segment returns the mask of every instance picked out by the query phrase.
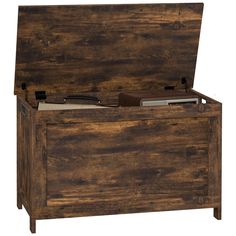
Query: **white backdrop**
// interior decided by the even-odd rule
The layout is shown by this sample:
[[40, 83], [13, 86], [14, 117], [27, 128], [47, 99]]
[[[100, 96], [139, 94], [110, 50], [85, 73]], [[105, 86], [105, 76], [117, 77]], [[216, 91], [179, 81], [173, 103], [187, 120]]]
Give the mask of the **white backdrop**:
[[[234, 145], [236, 130], [234, 119], [236, 103], [234, 97], [235, 93], [236, 65], [236, 0], [204, 0], [205, 5], [194, 87], [195, 89], [223, 102], [223, 221], [214, 220], [212, 209], [178, 211], [119, 215], [63, 219], [37, 221], [37, 235], [66, 235], [115, 235], [179, 235], [183, 236], [188, 235], [236, 235], [236, 220], [233, 214], [236, 210], [235, 202], [236, 192], [235, 184], [236, 176], [236, 158]], [[17, 17], [18, 5], [67, 4], [112, 3], [181, 2], [164, 0], [160, 1], [120, 0], [111, 1], [81, 0], [74, 1], [52, 0], [31, 0], [25, 1], [10, 0], [1, 2], [0, 11], [0, 84], [0, 103], [1, 107], [0, 124], [0, 205], [0, 235], [30, 235], [29, 226], [29, 217], [25, 210], [18, 210], [16, 206], [16, 119], [15, 98], [13, 94], [14, 82]], [[184, 0], [184, 2], [196, 2], [193, 0]]]

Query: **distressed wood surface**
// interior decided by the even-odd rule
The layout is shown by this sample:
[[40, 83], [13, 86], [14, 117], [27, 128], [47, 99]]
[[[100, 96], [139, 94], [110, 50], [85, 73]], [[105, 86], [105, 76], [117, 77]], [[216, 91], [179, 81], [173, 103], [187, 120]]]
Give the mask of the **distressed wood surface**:
[[209, 104], [172, 106], [156, 108], [133, 108], [109, 109], [103, 114], [93, 110], [77, 111], [69, 111], [39, 112], [34, 109], [22, 98], [18, 96], [18, 206], [24, 205], [31, 217], [30, 226], [32, 232], [36, 232], [36, 219], [83, 216], [140, 212], [202, 208], [210, 207], [214, 208], [214, 215], [217, 219], [221, 219], [221, 104], [213, 100]]
[[149, 4], [127, 5], [101, 5], [67, 6], [19, 6], [15, 84], [15, 94], [22, 94], [21, 85], [25, 83], [27, 92], [31, 94], [38, 90], [45, 90], [48, 94], [88, 92], [97, 92], [135, 90], [153, 90], [162, 89], [166, 86], [173, 86], [177, 88], [185, 88], [186, 84], [182, 84], [182, 78], [186, 79], [188, 87], [192, 87], [194, 76], [203, 7], [201, 3], [186, 4]]
[[189, 195], [197, 197], [208, 195], [208, 118], [192, 119], [187, 118], [185, 119], [173, 119], [142, 121], [95, 123], [88, 123], [68, 125], [48, 125], [47, 130], [47, 202], [48, 206], [75, 204], [81, 204], [89, 202], [110, 201], [125, 199], [129, 199], [134, 202], [136, 198], [141, 198], [145, 199], [154, 198], [179, 197], [184, 200]]
[[20, 101], [22, 100], [18, 99], [17, 100], [17, 205], [19, 209], [21, 209], [23, 204], [28, 212], [30, 212], [30, 205], [31, 189], [31, 185], [30, 181], [31, 177], [31, 158], [29, 145], [31, 137], [29, 124], [31, 123], [31, 115], [29, 107], [25, 106], [26, 105]]
[[41, 111], [34, 113], [35, 117], [35, 122], [40, 124], [42, 121], [49, 124], [58, 123], [67, 123], [90, 122], [100, 122], [98, 121], [107, 122], [118, 121], [137, 120], [144, 120], [164, 118], [175, 118], [192, 117], [190, 118], [198, 117], [202, 117], [219, 116], [221, 109], [221, 105], [217, 103], [212, 104], [190, 104], [170, 106], [146, 107], [127, 107], [111, 108], [107, 108], [104, 113], [104, 109], [91, 109], [77, 110], [73, 110]]
[[184, 202], [181, 196], [172, 197], [166, 196], [164, 200], [161, 198], [154, 198], [156, 197], [146, 199], [142, 198], [136, 198], [135, 201], [130, 201], [130, 199], [115, 200], [111, 202], [107, 201], [103, 201], [92, 203], [75, 204], [69, 205], [45, 207], [35, 209], [35, 214], [37, 217], [37, 219], [46, 219], [57, 218], [74, 217], [104, 215], [134, 213], [147, 212], [164, 211], [175, 210], [192, 209], [211, 208], [216, 208], [219, 201], [219, 197], [214, 197], [214, 199], [208, 196], [206, 197], [195, 197], [192, 195], [187, 195]]
[[36, 233], [36, 219], [35, 219], [31, 217], [30, 218], [30, 229], [31, 233]]
[[23, 142], [22, 122], [21, 111], [20, 113], [21, 108], [20, 107], [21, 105], [18, 99], [17, 100], [17, 205], [18, 209], [22, 209], [22, 191], [23, 193], [22, 184], [22, 161], [23, 157], [22, 154]]
[[219, 220], [221, 220], [222, 216], [222, 112], [221, 110], [221, 115], [218, 116], [215, 122], [215, 129], [213, 129], [214, 136], [216, 140], [217, 144], [216, 147], [215, 160], [215, 164], [213, 165], [214, 169], [215, 176], [216, 176], [214, 184], [215, 184], [216, 194], [219, 198], [219, 201], [217, 201], [217, 205], [214, 209], [214, 217]]
[[[203, 4], [188, 4], [88, 5], [80, 6], [19, 6], [15, 88], [15, 94], [19, 95], [17, 105], [17, 208], [25, 207], [30, 216], [30, 232], [36, 232], [36, 220], [51, 218], [170, 210], [204, 208], [214, 208], [214, 216], [221, 220], [221, 118], [222, 108], [220, 103], [204, 95], [192, 90]], [[187, 91], [206, 100], [207, 104], [191, 104], [155, 107], [135, 107], [57, 111], [37, 111], [34, 94], [35, 90], [45, 90], [49, 95], [58, 97], [70, 94], [82, 94], [95, 95], [107, 102], [116, 103], [118, 93], [123, 92], [134, 91], [138, 92], [165, 91], [165, 86], [174, 86], [178, 93]], [[22, 91], [22, 83], [26, 84], [26, 89]]]

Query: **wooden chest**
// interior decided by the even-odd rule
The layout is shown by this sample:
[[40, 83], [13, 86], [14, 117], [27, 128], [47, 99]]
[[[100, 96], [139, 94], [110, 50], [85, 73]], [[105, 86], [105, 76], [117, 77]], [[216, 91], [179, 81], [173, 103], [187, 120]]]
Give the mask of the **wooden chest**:
[[[159, 4], [113, 5], [51, 6], [19, 6], [15, 84], [14, 92], [17, 96], [17, 205], [20, 210], [23, 204], [29, 215], [31, 232], [35, 232], [36, 220], [51, 218], [99, 215], [200, 208], [214, 208], [214, 217], [221, 219], [221, 103], [193, 90], [193, 85], [203, 6], [200, 2], [193, 4]], [[158, 106], [118, 106], [118, 97], [121, 92], [168, 94], [171, 98], [180, 93], [184, 97], [194, 96], [198, 98], [198, 103], [177, 104]], [[38, 110], [38, 103], [77, 95], [82, 96], [96, 96], [101, 102], [112, 106], [105, 109], [94, 108], [61, 110]]]

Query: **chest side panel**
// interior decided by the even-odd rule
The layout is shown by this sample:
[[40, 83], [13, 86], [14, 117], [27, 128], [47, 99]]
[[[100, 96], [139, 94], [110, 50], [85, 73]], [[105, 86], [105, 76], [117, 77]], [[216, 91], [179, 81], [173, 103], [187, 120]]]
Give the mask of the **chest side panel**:
[[134, 205], [143, 200], [151, 202], [156, 199], [174, 199], [180, 202], [190, 201], [196, 198], [208, 196], [208, 118], [185, 118], [179, 119], [141, 120], [137, 121], [109, 122], [66, 124], [52, 124], [47, 126], [47, 206], [53, 206], [94, 203], [99, 202], [109, 203], [121, 200], [127, 200]]
[[24, 205], [28, 212], [30, 209], [30, 181], [31, 177], [30, 168], [30, 163], [31, 159], [30, 152], [30, 144], [29, 146], [30, 140], [30, 118], [29, 111], [18, 99], [17, 101], [17, 174], [18, 190], [21, 199], [24, 204]]

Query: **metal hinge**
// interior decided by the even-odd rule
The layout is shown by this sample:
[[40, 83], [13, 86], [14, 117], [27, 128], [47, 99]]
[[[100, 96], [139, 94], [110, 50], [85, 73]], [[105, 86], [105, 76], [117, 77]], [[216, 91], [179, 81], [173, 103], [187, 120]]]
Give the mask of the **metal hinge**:
[[46, 100], [47, 96], [46, 97], [46, 92], [44, 91], [35, 91], [35, 94], [36, 100]]

